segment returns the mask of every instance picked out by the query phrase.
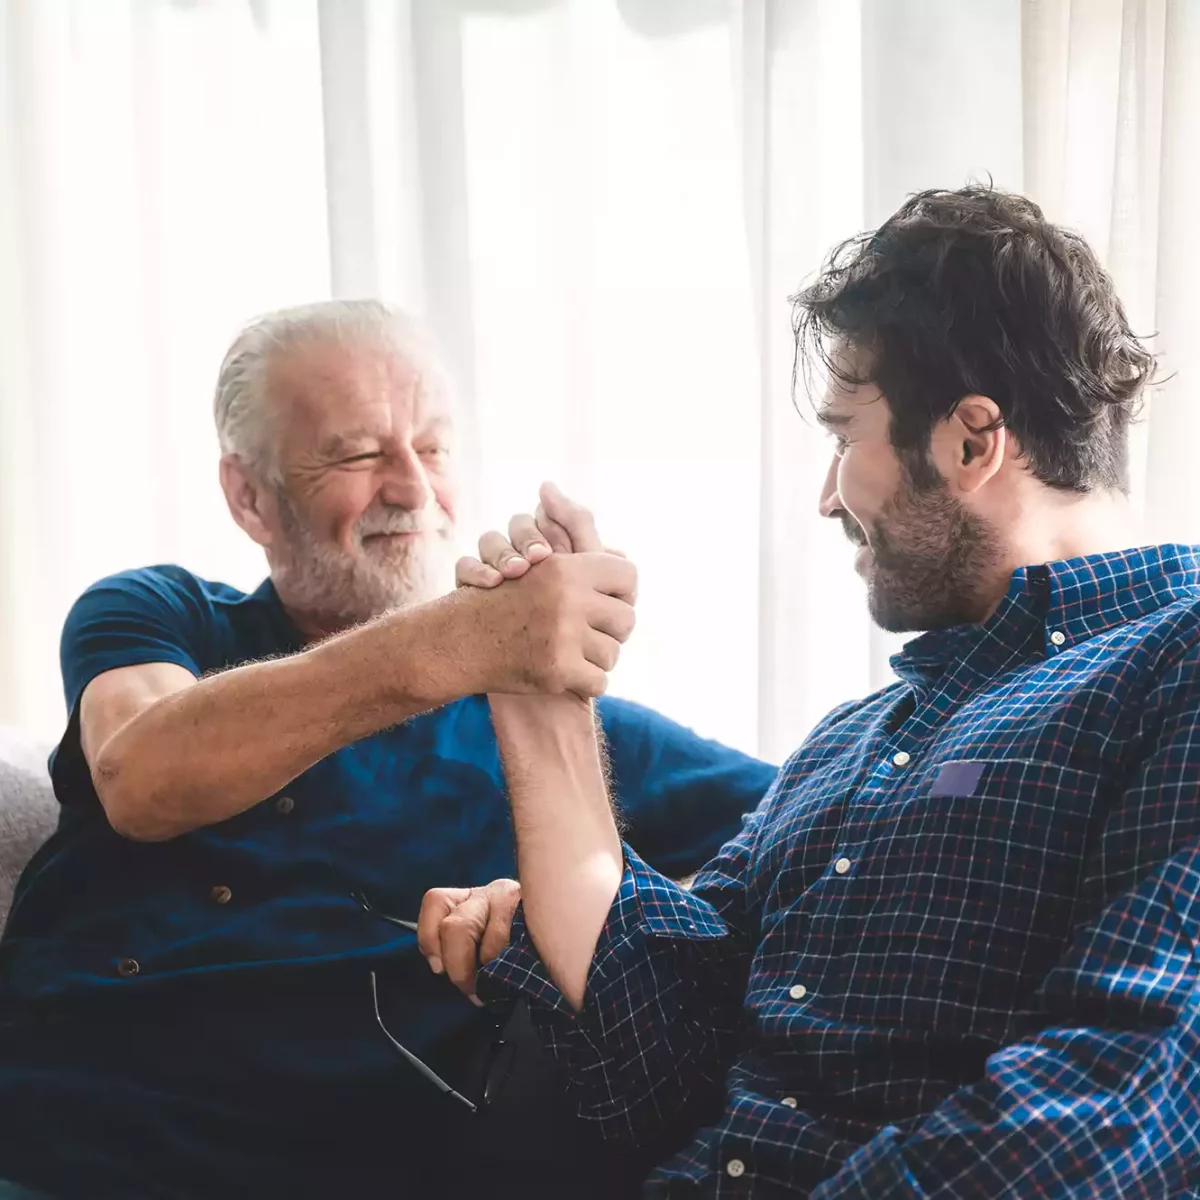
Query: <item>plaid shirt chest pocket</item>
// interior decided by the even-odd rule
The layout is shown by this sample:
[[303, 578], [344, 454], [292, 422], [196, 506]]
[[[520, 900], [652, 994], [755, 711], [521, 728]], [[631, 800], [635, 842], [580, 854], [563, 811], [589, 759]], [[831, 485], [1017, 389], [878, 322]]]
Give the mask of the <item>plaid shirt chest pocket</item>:
[[1037, 985], [1061, 955], [1071, 931], [1079, 878], [1101, 803], [1104, 781], [1102, 775], [1042, 761], [961, 757], [934, 764], [909, 789], [878, 810], [858, 854], [853, 885], [862, 906], [855, 973], [879, 974], [875, 990], [849, 986], [848, 995], [861, 995], [860, 1019], [958, 1032], [999, 1035], [1012, 1012]]

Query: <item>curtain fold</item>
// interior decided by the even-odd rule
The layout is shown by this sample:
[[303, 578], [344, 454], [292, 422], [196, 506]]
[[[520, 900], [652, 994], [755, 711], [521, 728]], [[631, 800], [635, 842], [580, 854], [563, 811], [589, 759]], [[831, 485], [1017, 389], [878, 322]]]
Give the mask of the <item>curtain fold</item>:
[[1192, 212], [1200, 160], [1200, 4], [1184, 0], [338, 0], [0, 0], [0, 649], [0, 720], [53, 736], [63, 721], [56, 663], [57, 631], [74, 595], [107, 571], [170, 560], [245, 587], [257, 582], [262, 562], [223, 511], [208, 404], [217, 363], [238, 324], [266, 308], [333, 295], [383, 294], [426, 315], [453, 366], [463, 401], [469, 498], [463, 532], [504, 522], [548, 476], [577, 491], [643, 571], [640, 625], [613, 686], [727, 741], [782, 757], [832, 704], [884, 682], [896, 640], [873, 630], [839, 530], [814, 512], [829, 449], [790, 392], [793, 350], [787, 301], [835, 241], [884, 218], [911, 190], [985, 177], [1032, 194], [1054, 218], [1082, 229], [1109, 264], [1139, 330], [1153, 335], [1171, 379], [1153, 398], [1135, 440], [1134, 489], [1148, 538], [1200, 539], [1200, 475], [1189, 462], [1200, 428], [1196, 391], [1200, 238]]

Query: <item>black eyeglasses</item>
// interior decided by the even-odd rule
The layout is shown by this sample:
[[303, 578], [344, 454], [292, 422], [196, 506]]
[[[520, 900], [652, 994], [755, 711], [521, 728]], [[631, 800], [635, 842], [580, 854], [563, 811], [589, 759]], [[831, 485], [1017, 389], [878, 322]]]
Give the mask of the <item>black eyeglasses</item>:
[[[473, 1101], [454, 1088], [435, 1071], [403, 1045], [390, 1031], [385, 1024], [380, 1009], [377, 974], [373, 969], [369, 975], [374, 1016], [380, 1029], [402, 1057], [441, 1092], [464, 1106], [473, 1113], [480, 1113], [490, 1106], [501, 1089], [511, 1068], [513, 1055], [513, 1045], [506, 1033], [507, 1026], [503, 1026], [487, 1013], [486, 1018], [492, 1021], [493, 1031], [486, 1050], [482, 1073], [482, 1084], [478, 1101]], [[373, 906], [363, 893], [357, 892], [351, 896], [367, 913], [416, 933], [418, 928], [417, 923], [382, 912]]]

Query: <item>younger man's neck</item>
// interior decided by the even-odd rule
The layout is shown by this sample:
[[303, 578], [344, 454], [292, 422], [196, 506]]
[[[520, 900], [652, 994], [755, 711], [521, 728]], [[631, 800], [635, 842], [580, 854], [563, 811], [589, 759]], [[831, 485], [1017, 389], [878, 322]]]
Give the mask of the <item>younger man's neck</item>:
[[1026, 514], [1013, 545], [1016, 567], [1111, 552], [1128, 548], [1137, 541], [1137, 528], [1132, 506], [1127, 495], [1114, 489], [1085, 495], [1052, 493], [1045, 502]]
[[987, 615], [993, 614], [1006, 593], [1013, 573], [1021, 567], [1118, 551], [1136, 545], [1137, 525], [1129, 497], [1116, 489], [1084, 495], [1053, 493], [1041, 503], [1021, 513], [1004, 539], [1005, 551], [993, 582], [993, 602]]

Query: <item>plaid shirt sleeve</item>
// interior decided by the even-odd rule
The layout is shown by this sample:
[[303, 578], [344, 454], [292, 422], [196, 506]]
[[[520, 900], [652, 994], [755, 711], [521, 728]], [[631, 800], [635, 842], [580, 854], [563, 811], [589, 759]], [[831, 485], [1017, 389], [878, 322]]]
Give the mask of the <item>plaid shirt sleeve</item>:
[[1190, 661], [1173, 669], [1149, 703], [1142, 730], [1148, 753], [1109, 814], [1080, 880], [1082, 921], [1068, 950], [1041, 986], [1012, 1042], [989, 1059], [984, 1079], [954, 1093], [915, 1128], [885, 1128], [850, 1157], [839, 1172], [812, 1191], [813, 1200], [896, 1197], [1007, 1196], [1149, 1197], [1176, 1194], [1195, 1181], [1189, 1174], [1200, 1153], [1200, 974], [1196, 957], [1200, 922], [1200, 663]]
[[625, 873], [594, 954], [583, 1010], [576, 1015], [548, 976], [518, 910], [510, 946], [480, 974], [479, 993], [486, 1001], [525, 995], [540, 1033], [572, 1080], [583, 1117], [597, 1122], [605, 1138], [631, 1145], [647, 1145], [719, 1099], [721, 1085], [738, 1029], [758, 917], [745, 880], [760, 819], [775, 789], [747, 819], [740, 835], [725, 846], [687, 890], [657, 873], [627, 847]]

